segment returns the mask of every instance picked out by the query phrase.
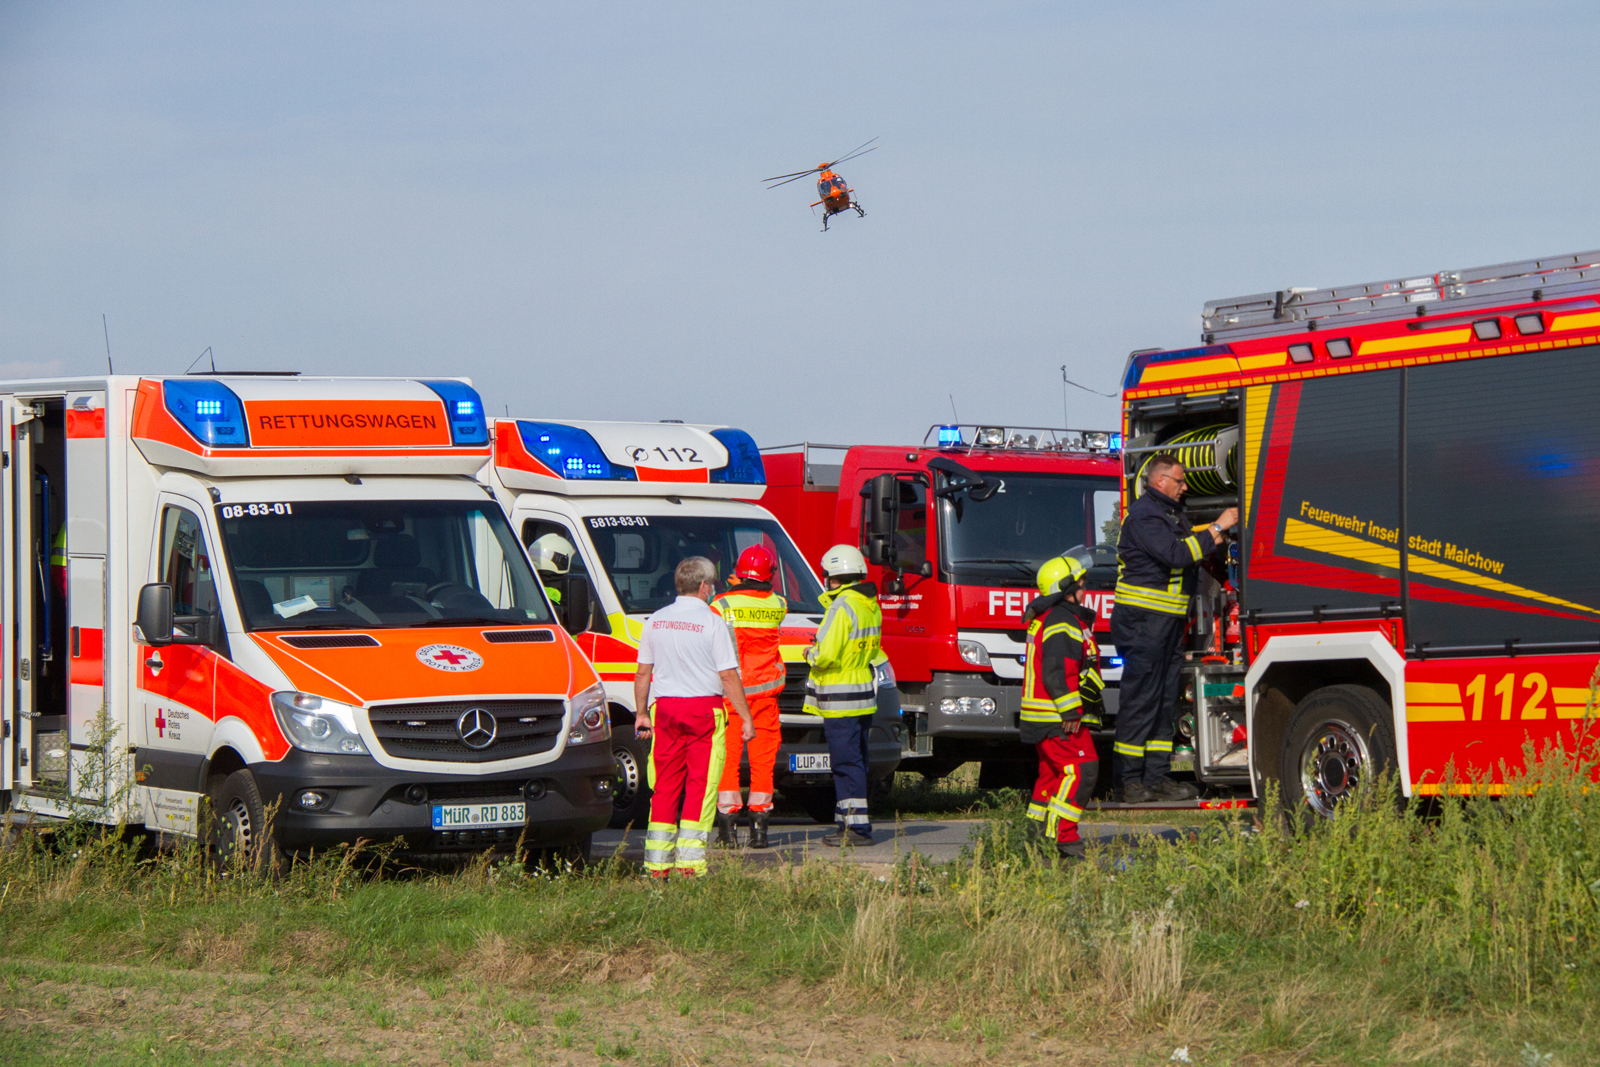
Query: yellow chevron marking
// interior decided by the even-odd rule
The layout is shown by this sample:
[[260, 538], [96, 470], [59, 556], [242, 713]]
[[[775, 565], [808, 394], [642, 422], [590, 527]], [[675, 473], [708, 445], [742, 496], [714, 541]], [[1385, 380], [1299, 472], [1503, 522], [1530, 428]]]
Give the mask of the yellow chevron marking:
[[1360, 343], [1359, 354], [1363, 356], [1466, 343], [1473, 337], [1470, 326], [1458, 329], [1440, 330], [1399, 337], [1378, 339]]
[[1140, 385], [1173, 380], [1212, 376], [1227, 373], [1237, 373], [1240, 364], [1232, 357], [1217, 358], [1152, 364], [1146, 367], [1140, 377]]
[[1600, 325], [1600, 312], [1590, 312], [1578, 314], [1560, 315], [1553, 318], [1550, 327], [1551, 331], [1584, 328]]

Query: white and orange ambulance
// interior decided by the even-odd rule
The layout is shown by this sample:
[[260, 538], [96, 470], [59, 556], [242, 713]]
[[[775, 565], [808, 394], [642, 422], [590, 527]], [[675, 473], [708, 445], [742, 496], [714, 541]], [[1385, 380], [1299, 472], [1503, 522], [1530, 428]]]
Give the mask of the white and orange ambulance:
[[[678, 562], [691, 555], [706, 556], [719, 566], [719, 591], [743, 549], [762, 544], [778, 562], [772, 588], [789, 602], [780, 640], [789, 680], [779, 696], [781, 739], [775, 777], [777, 788], [825, 822], [832, 822], [835, 799], [821, 718], [802, 713], [807, 668], [802, 658], [822, 619], [821, 584], [777, 518], [754, 502], [766, 489], [762, 456], [750, 435], [739, 428], [662, 423], [585, 422], [494, 418], [494, 460], [480, 475], [500, 500], [524, 546], [554, 533], [574, 547], [565, 575], [540, 575], [557, 591], [563, 620], [605, 680], [614, 730], [612, 747], [618, 766], [613, 826], [647, 822], [646, 746], [633, 738], [635, 656], [645, 617], [675, 599], [673, 572]], [[889, 778], [900, 760], [905, 733], [891, 674], [883, 672], [878, 716], [869, 736], [870, 777], [877, 783]]]
[[[403, 838], [407, 852], [438, 853], [509, 846], [582, 847], [610, 815], [614, 774], [604, 690], [586, 656], [559, 624], [502, 510], [473, 476], [491, 455], [483, 403], [468, 381], [229, 375], [0, 382], [0, 583], [0, 711], [5, 736], [0, 801], [17, 818], [59, 817], [77, 811], [216, 842], [217, 855], [270, 842], [291, 852], [353, 841]], [[213, 822], [200, 821], [200, 797], [210, 797]]]

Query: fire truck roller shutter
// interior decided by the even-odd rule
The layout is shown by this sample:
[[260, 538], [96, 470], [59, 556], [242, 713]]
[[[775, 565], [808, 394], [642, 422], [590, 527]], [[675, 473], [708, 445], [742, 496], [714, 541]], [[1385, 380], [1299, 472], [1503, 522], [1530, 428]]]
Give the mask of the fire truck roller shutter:
[[[1186, 468], [1189, 492], [1196, 496], [1215, 496], [1237, 492], [1238, 427], [1231, 424], [1219, 424], [1188, 431], [1165, 442], [1164, 449], [1172, 453]], [[1137, 485], [1143, 486], [1146, 469], [1153, 458], [1152, 454], [1141, 463]], [[1220, 447], [1223, 451], [1224, 460], [1219, 464], [1216, 457]]]

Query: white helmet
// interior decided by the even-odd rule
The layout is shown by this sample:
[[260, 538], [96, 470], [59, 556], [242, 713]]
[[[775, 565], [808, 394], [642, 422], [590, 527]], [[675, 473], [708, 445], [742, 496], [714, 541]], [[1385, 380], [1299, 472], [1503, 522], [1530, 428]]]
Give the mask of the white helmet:
[[542, 572], [560, 575], [568, 573], [575, 551], [571, 543], [559, 534], [552, 532], [537, 538], [528, 548], [535, 569]]
[[829, 577], [842, 578], [852, 576], [865, 576], [867, 572], [867, 564], [861, 552], [856, 548], [847, 544], [839, 544], [830, 548], [821, 558], [821, 566], [825, 575]]

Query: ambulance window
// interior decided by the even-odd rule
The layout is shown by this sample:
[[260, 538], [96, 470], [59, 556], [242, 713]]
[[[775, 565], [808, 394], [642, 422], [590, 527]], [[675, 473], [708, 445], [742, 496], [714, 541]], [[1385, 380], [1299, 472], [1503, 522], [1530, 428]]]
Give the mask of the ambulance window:
[[639, 571], [648, 569], [646, 562], [647, 556], [647, 547], [643, 535], [635, 533], [618, 533], [613, 536], [614, 563], [612, 568], [623, 571]]
[[164, 512], [162, 526], [162, 567], [160, 580], [173, 586], [174, 616], [209, 615], [216, 610], [216, 599], [210, 560], [199, 519], [192, 513], [179, 507], [167, 507]]

